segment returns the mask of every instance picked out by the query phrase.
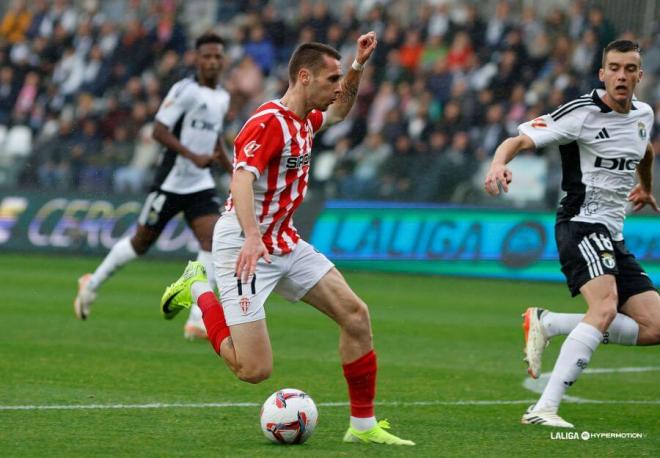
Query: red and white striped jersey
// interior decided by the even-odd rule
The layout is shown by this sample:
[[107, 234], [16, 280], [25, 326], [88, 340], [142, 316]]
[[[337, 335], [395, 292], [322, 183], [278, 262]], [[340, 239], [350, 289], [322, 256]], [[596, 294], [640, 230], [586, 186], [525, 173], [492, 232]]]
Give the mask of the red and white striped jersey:
[[[243, 169], [248, 170], [257, 177], [253, 185], [255, 211], [262, 235], [263, 241], [269, 253], [279, 255], [291, 252], [300, 238], [293, 225], [292, 216], [306, 195], [313, 137], [323, 125], [325, 118], [324, 112], [313, 110], [303, 120], [277, 100], [272, 100], [260, 106], [252, 117], [248, 119], [234, 141], [234, 170]], [[226, 201], [226, 212], [234, 212], [231, 194]]]

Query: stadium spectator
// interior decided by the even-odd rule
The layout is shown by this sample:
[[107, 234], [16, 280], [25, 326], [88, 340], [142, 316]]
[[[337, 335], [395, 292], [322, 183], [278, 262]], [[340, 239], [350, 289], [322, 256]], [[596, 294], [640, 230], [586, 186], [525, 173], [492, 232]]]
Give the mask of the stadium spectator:
[[[296, 42], [325, 38], [345, 55], [355, 54], [355, 40], [365, 23], [383, 34], [373, 59], [375, 65], [366, 70], [355, 109], [340, 130], [333, 129], [331, 137], [335, 142], [347, 135], [353, 145], [361, 143], [367, 131], [366, 121], [370, 116], [386, 138], [397, 137], [382, 131], [387, 109], [378, 114], [369, 114], [369, 105], [374, 96], [392, 87], [396, 102], [404, 111], [402, 122], [415, 144], [421, 141], [428, 151], [429, 136], [448, 103], [457, 101], [463, 122], [470, 124], [470, 138], [478, 138], [487, 127], [486, 114], [493, 103], [502, 105], [509, 128], [517, 123], [521, 113], [543, 113], [555, 101], [570, 100], [596, 84], [592, 72], [599, 60], [593, 44], [615, 33], [602, 8], [580, 1], [543, 10], [531, 4], [518, 10], [518, 5], [504, 0], [485, 4], [422, 1], [413, 8], [402, 7], [402, 2], [359, 2], [340, 1], [336, 8], [327, 8], [318, 2], [299, 2], [291, 15], [285, 15], [281, 2], [261, 0], [254, 2], [224, 2], [220, 9], [227, 14], [217, 28], [234, 39], [228, 48], [227, 87], [233, 94], [231, 132], [235, 133], [258, 104], [286, 84], [284, 67]], [[146, 104], [146, 113], [153, 113], [167, 88], [194, 68], [192, 52], [183, 50], [191, 24], [178, 21], [188, 4], [176, 1], [136, 2], [129, 11], [127, 0], [81, 2], [42, 0], [24, 3], [32, 16], [28, 28], [14, 44], [0, 38], [0, 73], [9, 84], [0, 75], [0, 125], [16, 123], [29, 126], [39, 138], [46, 124], [57, 123], [60, 113], [77, 112], [81, 93], [92, 96], [92, 108], [84, 110], [101, 120], [115, 116], [112, 99], [119, 95], [124, 111], [135, 104]], [[660, 98], [658, 83], [660, 44], [656, 33], [641, 38], [645, 52], [646, 76], [638, 87], [638, 97], [654, 102]], [[32, 111], [14, 115], [17, 97], [31, 71], [40, 76]], [[265, 54], [245, 36], [255, 29], [269, 45]], [[142, 125], [130, 125], [129, 136], [134, 142]], [[102, 138], [111, 138], [114, 127], [108, 129], [101, 123]], [[485, 88], [492, 88], [494, 97], [487, 100], [480, 99]], [[419, 42], [411, 48], [404, 40], [416, 34]], [[83, 124], [76, 113], [73, 126], [77, 134]], [[9, 18], [19, 2], [13, 3], [1, 19]], [[153, 80], [161, 84], [157, 93], [152, 89]], [[31, 90], [26, 89], [22, 102], [28, 101]], [[246, 46], [253, 59], [245, 60]], [[433, 97], [432, 103], [427, 102], [427, 90]], [[11, 67], [11, 78], [3, 67]]]
[[244, 46], [244, 51], [247, 56], [251, 57], [261, 70], [265, 77], [269, 75], [275, 63], [275, 58], [276, 56], [274, 46], [270, 38], [266, 34], [264, 27], [258, 24], [250, 28], [249, 33], [249, 38], [247, 42]]
[[12, 113], [18, 93], [18, 85], [15, 81], [14, 73], [14, 69], [9, 66], [0, 67], [0, 124], [6, 125], [10, 122]]
[[0, 39], [3, 38], [11, 44], [15, 44], [24, 40], [29, 29], [32, 19], [32, 13], [27, 7], [25, 0], [14, 0], [12, 5], [3, 18], [0, 24]]

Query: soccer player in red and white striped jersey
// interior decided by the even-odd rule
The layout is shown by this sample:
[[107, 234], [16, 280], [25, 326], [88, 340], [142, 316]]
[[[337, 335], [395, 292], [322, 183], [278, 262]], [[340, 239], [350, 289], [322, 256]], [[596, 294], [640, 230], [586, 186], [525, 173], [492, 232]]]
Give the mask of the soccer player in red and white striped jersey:
[[[279, 100], [274, 100], [263, 104], [247, 122], [235, 140], [234, 159], [234, 169], [244, 170], [254, 175], [253, 191], [256, 217], [262, 232], [262, 239], [270, 254], [285, 254], [291, 252], [300, 238], [293, 226], [292, 215], [303, 200], [307, 189], [313, 135], [323, 127], [326, 114], [314, 108], [303, 120]], [[235, 210], [232, 195], [229, 196], [226, 207], [228, 213]]]
[[350, 425], [343, 441], [397, 445], [415, 445], [412, 441], [402, 439], [386, 431], [388, 423], [376, 421], [374, 411], [377, 364], [372, 342], [369, 312], [367, 306], [352, 290], [332, 263], [299, 236], [293, 225], [293, 214], [302, 201], [307, 189], [313, 136], [321, 129], [345, 119], [355, 100], [362, 70], [377, 44], [375, 32], [370, 32], [358, 38], [356, 59], [346, 74], [342, 73], [339, 53], [331, 47], [318, 43], [304, 43], [295, 50], [289, 63], [289, 87], [283, 97], [263, 104], [247, 122], [236, 138], [234, 146], [234, 173], [225, 212], [216, 225], [214, 233], [213, 251], [216, 278], [221, 291], [222, 307], [207, 284], [201, 264], [191, 262], [181, 278], [165, 291], [161, 304], [164, 313], [171, 314], [196, 302], [202, 310], [210, 342], [229, 367], [242, 380], [256, 384], [268, 378], [272, 370], [272, 352], [265, 319], [264, 303], [272, 290], [292, 301], [302, 300], [332, 318], [340, 327], [339, 351], [350, 398]]

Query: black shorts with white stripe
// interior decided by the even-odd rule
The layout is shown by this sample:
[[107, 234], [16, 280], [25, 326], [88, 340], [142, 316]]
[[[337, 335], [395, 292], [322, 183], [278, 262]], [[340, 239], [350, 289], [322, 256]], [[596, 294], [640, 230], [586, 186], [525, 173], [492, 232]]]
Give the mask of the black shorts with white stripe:
[[578, 295], [582, 286], [592, 279], [605, 274], [615, 275], [616, 279], [619, 303], [619, 308], [632, 296], [647, 291], [655, 290], [651, 280], [636, 259], [634, 255], [627, 250], [624, 241], [612, 241], [610, 233], [604, 225], [569, 221], [556, 223], [555, 230], [555, 235], [562, 271], [566, 277], [568, 286], [573, 296]]

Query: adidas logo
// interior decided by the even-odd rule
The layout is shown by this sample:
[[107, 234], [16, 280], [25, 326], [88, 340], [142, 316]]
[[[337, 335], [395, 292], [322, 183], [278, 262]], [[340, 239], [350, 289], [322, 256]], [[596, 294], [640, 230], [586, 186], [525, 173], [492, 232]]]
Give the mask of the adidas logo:
[[597, 139], [601, 139], [610, 138], [610, 136], [606, 128], [602, 128], [595, 138]]

